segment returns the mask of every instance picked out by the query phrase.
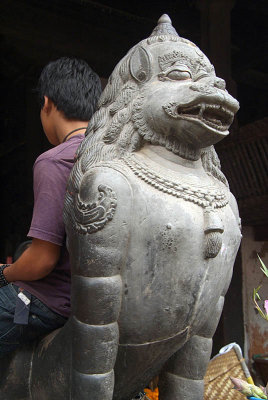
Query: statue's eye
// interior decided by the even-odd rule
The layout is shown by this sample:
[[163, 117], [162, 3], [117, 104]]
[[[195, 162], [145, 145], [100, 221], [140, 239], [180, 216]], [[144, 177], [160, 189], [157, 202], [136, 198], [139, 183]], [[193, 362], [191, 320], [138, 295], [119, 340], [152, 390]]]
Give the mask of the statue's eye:
[[191, 75], [190, 72], [176, 69], [175, 69], [171, 71], [165, 76], [169, 79], [174, 80], [184, 80], [191, 79]]

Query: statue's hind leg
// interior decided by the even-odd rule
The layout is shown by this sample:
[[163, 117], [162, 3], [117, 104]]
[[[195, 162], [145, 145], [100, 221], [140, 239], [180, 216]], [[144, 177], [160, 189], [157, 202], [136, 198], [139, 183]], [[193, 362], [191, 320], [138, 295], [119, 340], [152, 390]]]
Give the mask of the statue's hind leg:
[[205, 338], [200, 336], [193, 336], [182, 349], [175, 353], [167, 363], [165, 372], [160, 375], [159, 386], [160, 400], [203, 400], [203, 378], [205, 374], [208, 361], [211, 353], [212, 339]]
[[170, 358], [160, 376], [159, 385], [159, 400], [203, 400], [204, 390], [204, 384], [203, 380], [211, 354], [212, 344], [212, 337], [215, 331], [221, 314], [224, 299], [222, 296], [218, 302], [213, 314], [200, 332], [192, 337], [181, 349]]

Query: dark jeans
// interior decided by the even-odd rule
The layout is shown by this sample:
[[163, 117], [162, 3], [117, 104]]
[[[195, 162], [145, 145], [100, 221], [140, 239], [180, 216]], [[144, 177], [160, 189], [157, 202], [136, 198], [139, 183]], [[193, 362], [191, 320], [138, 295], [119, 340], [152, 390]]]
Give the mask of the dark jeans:
[[0, 358], [25, 343], [29, 343], [42, 336], [64, 325], [67, 319], [51, 310], [33, 295], [32, 294], [28, 326], [26, 325], [15, 324], [13, 320], [18, 291], [18, 287], [12, 284], [0, 288]]

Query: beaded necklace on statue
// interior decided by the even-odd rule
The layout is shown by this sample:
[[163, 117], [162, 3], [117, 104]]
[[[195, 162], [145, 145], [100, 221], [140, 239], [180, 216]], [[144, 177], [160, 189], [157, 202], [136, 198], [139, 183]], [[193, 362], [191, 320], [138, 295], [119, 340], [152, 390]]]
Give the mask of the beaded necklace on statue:
[[125, 163], [137, 177], [156, 189], [171, 196], [176, 197], [195, 204], [203, 209], [204, 217], [204, 232], [206, 236], [205, 254], [205, 258], [211, 258], [216, 257], [221, 247], [222, 243], [221, 235], [224, 231], [223, 223], [216, 210], [224, 207], [229, 203], [227, 191], [222, 189], [217, 185], [203, 186], [195, 184], [191, 184], [184, 182], [179, 182], [174, 176], [174, 178], [155, 171], [151, 168], [150, 168], [135, 155], [135, 153], [132, 153], [122, 158]]

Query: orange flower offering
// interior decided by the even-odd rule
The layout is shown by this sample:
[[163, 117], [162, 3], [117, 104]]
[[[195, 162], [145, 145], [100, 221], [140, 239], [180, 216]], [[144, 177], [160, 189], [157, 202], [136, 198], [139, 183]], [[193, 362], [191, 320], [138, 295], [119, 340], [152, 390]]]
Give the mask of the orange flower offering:
[[159, 400], [159, 392], [157, 387], [154, 391], [153, 391], [149, 389], [145, 388], [144, 391], [145, 392], [147, 397], [149, 398], [147, 399], [154, 400]]

